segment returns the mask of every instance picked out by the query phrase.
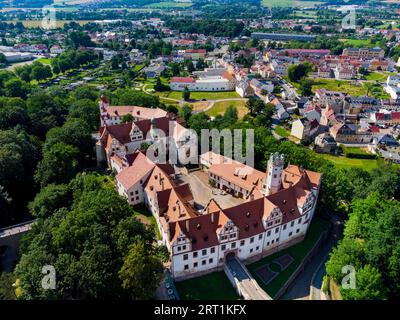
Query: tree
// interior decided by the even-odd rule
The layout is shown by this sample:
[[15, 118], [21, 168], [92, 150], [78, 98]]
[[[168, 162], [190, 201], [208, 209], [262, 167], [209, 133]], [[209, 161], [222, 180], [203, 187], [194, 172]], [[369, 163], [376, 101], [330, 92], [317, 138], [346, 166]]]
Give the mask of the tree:
[[7, 60], [4, 54], [2, 53], [0, 53], [0, 64], [4, 64], [8, 61]]
[[66, 208], [70, 206], [71, 202], [71, 191], [68, 185], [62, 184], [49, 184], [40, 190], [40, 191], [35, 197], [33, 201], [29, 203], [29, 209], [32, 215], [39, 218], [45, 218], [51, 215], [58, 210], [65, 207]]
[[182, 93], [182, 97], [184, 101], [189, 101], [190, 97], [190, 92], [187, 86], [186, 85]]
[[14, 78], [5, 82], [4, 87], [4, 91], [6, 96], [11, 97], [20, 97], [24, 99], [26, 98], [29, 90], [28, 84], [24, 81], [16, 78]]
[[296, 82], [306, 77], [308, 73], [312, 70], [312, 66], [309, 62], [306, 62], [295, 65], [293, 65], [289, 66], [288, 71], [288, 76], [291, 81]]
[[16, 280], [14, 275], [12, 274], [14, 273], [10, 273], [2, 272], [0, 276], [0, 300], [15, 300], [16, 298], [13, 285], [14, 284]]
[[71, 180], [75, 176], [78, 171], [79, 167], [78, 163], [79, 149], [75, 147], [61, 142], [57, 142], [46, 150], [43, 155], [43, 159], [39, 163], [35, 175], [35, 180], [43, 187], [51, 183], [65, 183]]
[[187, 123], [192, 115], [193, 108], [188, 104], [184, 104], [184, 106], [179, 110], [178, 115], [180, 117], [184, 119]]
[[98, 106], [94, 101], [87, 99], [81, 99], [73, 102], [69, 110], [67, 118], [67, 122], [71, 122], [73, 119], [77, 120], [79, 119], [85, 123], [90, 130], [97, 130], [99, 126], [99, 122], [100, 112]]
[[121, 119], [121, 123], [124, 123], [133, 122], [135, 119], [132, 114], [125, 114], [127, 115], [123, 115]]
[[388, 290], [391, 297], [399, 296], [400, 292], [400, 209], [400, 205], [397, 201], [392, 204], [382, 213], [378, 217], [370, 226], [369, 235], [369, 240], [366, 244], [366, 254], [368, 263], [375, 267], [381, 272], [385, 286]]
[[381, 300], [387, 298], [386, 289], [382, 280], [382, 277], [379, 271], [375, 268], [367, 264], [362, 268], [356, 271], [356, 288], [352, 289], [345, 289], [342, 287], [340, 288], [340, 292], [344, 300]]
[[159, 259], [151, 255], [151, 250], [145, 246], [144, 241], [138, 241], [130, 246], [128, 254], [124, 259], [123, 266], [119, 272], [119, 276], [122, 281], [122, 286], [124, 289], [129, 291], [132, 299], [149, 299], [153, 297], [154, 293], [160, 282], [163, 270], [163, 267]]
[[326, 269], [327, 275], [333, 278], [336, 282], [340, 284], [342, 280], [345, 275], [342, 271], [342, 268], [348, 265], [352, 266], [357, 270], [361, 268], [365, 259], [365, 255], [363, 247], [359, 240], [350, 239], [345, 237], [343, 240], [341, 240], [336, 248], [334, 248], [330, 254], [330, 258], [326, 264]]
[[313, 82], [311, 80], [305, 79], [300, 81], [300, 94], [304, 96], [308, 96], [312, 95], [312, 88]]
[[38, 62], [37, 63], [33, 63], [31, 73], [31, 78], [32, 78], [38, 81], [46, 79], [52, 76], [52, 72], [50, 66], [44, 65]]

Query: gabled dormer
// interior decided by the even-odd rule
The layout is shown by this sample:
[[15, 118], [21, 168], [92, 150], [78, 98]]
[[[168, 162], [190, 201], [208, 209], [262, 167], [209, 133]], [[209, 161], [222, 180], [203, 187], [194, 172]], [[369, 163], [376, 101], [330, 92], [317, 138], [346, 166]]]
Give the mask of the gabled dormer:
[[221, 225], [220, 229], [219, 230], [218, 239], [220, 243], [239, 239], [238, 238], [238, 229], [236, 225], [232, 222], [233, 221], [229, 219], [224, 223], [226, 224]]
[[275, 227], [277, 225], [281, 224], [283, 216], [283, 214], [281, 210], [277, 207], [275, 206], [271, 209], [272, 208], [268, 208], [265, 210], [269, 210], [269, 215], [267, 211], [266, 213], [265, 211], [263, 221], [264, 227], [266, 229], [267, 229]]
[[[179, 222], [176, 223], [175, 231], [175, 235], [171, 241], [171, 246], [173, 255], [174, 254], [179, 254], [191, 251], [192, 249], [191, 245], [191, 241], [186, 235], [181, 228]], [[186, 223], [186, 228], [190, 227], [189, 226], [189, 220], [187, 220]]]
[[310, 210], [311, 210], [314, 205], [315, 198], [312, 192], [307, 191], [307, 193], [304, 200], [302, 201], [298, 201], [298, 209], [301, 215], [303, 215], [309, 211]]
[[138, 141], [143, 140], [143, 133], [135, 123], [132, 123], [132, 127], [131, 130], [129, 134], [130, 135], [130, 139], [133, 143], [133, 141]]

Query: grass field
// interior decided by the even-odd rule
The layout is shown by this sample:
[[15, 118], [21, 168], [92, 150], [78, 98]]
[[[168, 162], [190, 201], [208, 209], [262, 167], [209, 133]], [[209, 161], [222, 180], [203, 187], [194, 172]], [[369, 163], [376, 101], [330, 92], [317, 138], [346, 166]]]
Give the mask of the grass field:
[[182, 300], [236, 300], [240, 298], [234, 289], [223, 271], [215, 272], [208, 275], [174, 283]]
[[[300, 264], [304, 258], [314, 245], [319, 238], [322, 232], [328, 228], [329, 222], [326, 221], [319, 218], [314, 218], [311, 224], [306, 237], [304, 241], [269, 256], [247, 266], [252, 275], [261, 287], [272, 297], [274, 297]], [[260, 267], [269, 263], [273, 260], [288, 253], [294, 260], [285, 270], [281, 272], [267, 285], [260, 279], [255, 271]]]
[[181, 8], [193, 6], [191, 2], [181, 2], [167, 1], [165, 2], [161, 2], [149, 4], [144, 7], [151, 8], [160, 9], [177, 8]]
[[246, 107], [246, 102], [244, 101], [222, 101], [220, 102], [216, 102], [213, 107], [206, 112], [210, 116], [214, 117], [218, 115], [223, 115], [226, 109], [230, 106], [232, 106], [236, 108], [238, 112], [238, 116], [240, 119], [244, 117], [248, 112], [249, 111]]
[[372, 44], [369, 39], [341, 39], [341, 41], [342, 41], [346, 44], [353, 47], [375, 47], [376, 45], [377, 44]]
[[[22, 22], [23, 26], [27, 28], [38, 28], [42, 27], [42, 20], [15, 20], [11, 21], [7, 21], [5, 22], [11, 23]], [[57, 20], [56, 22], [56, 26], [57, 28], [61, 28], [66, 24], [73, 21], [81, 25], [84, 25], [88, 23], [95, 21], [93, 20]]]
[[315, 1], [308, 1], [288, 0], [262, 0], [262, 5], [265, 7], [296, 7], [300, 8], [309, 7], [313, 7], [318, 4], [320, 4], [323, 2]]
[[334, 163], [334, 165], [338, 168], [360, 168], [365, 170], [370, 171], [378, 167], [378, 161], [374, 159], [361, 159], [351, 158], [341, 157], [325, 154], [321, 155], [326, 159], [329, 160]]
[[282, 137], [288, 137], [290, 134], [290, 132], [289, 132], [284, 128], [280, 126], [277, 126], [275, 129], [275, 133]]
[[50, 65], [51, 63], [51, 59], [47, 58], [40, 58], [38, 59], [37, 60], [37, 61], [43, 64], [47, 64]]
[[333, 91], [339, 91], [347, 93], [354, 96], [361, 96], [366, 94], [367, 92], [367, 88], [362, 84], [357, 84], [353, 81], [349, 81], [330, 79], [316, 78], [318, 79], [314, 79], [314, 83], [311, 90], [315, 91], [316, 89], [323, 88]]

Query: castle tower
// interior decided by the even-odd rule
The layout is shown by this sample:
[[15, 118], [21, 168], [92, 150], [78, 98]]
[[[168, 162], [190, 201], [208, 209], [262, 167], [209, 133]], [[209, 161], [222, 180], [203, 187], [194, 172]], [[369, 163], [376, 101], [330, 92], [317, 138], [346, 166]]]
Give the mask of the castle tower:
[[270, 159], [268, 160], [266, 176], [264, 185], [264, 189], [265, 195], [269, 195], [275, 193], [281, 189], [281, 185], [282, 173], [284, 166], [284, 155], [277, 152], [270, 155]]

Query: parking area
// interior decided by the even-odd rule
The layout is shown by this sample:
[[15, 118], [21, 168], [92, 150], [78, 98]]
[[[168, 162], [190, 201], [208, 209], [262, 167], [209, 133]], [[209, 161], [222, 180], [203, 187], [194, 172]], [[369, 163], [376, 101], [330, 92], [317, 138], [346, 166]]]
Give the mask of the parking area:
[[212, 198], [220, 205], [222, 209], [228, 208], [242, 203], [245, 201], [244, 199], [236, 198], [229, 194], [221, 190], [216, 188], [212, 188], [208, 183], [208, 174], [203, 171], [199, 170], [187, 174], [183, 174], [183, 173], [179, 175], [179, 180], [184, 183], [189, 183], [195, 200], [198, 206], [205, 207]]

